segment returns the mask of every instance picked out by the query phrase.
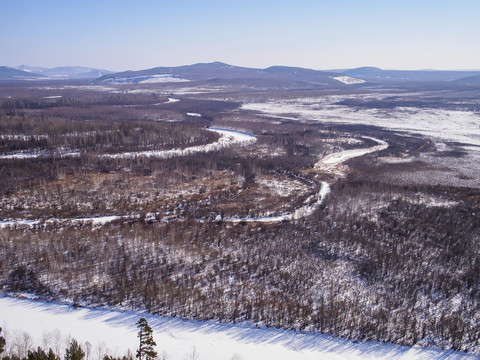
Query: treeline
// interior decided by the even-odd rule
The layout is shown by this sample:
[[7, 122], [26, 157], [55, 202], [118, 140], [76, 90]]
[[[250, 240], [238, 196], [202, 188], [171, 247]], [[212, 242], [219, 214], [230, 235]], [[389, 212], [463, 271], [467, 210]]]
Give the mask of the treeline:
[[[70, 336], [63, 336], [60, 331], [57, 329], [51, 332], [44, 332], [42, 336], [43, 347], [41, 346], [34, 348], [33, 340], [29, 333], [25, 332], [20, 333], [16, 332], [8, 335], [0, 336], [0, 355], [2, 360], [59, 360], [62, 358], [65, 360], [88, 360], [95, 357], [99, 360], [133, 360], [133, 356], [129, 349], [126, 355], [120, 356], [113, 356], [108, 354], [109, 350], [102, 340], [95, 347], [88, 341], [82, 344]], [[146, 326], [150, 331], [150, 340], [152, 331], [145, 319], [141, 318], [144, 322], [142, 326]], [[140, 351], [145, 340], [139, 342], [139, 351], [144, 355], [145, 350]], [[147, 356], [137, 356], [138, 359], [153, 360]], [[63, 344], [66, 344], [66, 349], [62, 348]], [[2, 328], [0, 328], [0, 335], [2, 335]]]
[[[58, 360], [62, 359], [60, 353], [56, 352], [51, 348], [45, 349], [39, 346], [35, 349], [29, 349], [29, 343], [25, 343], [25, 341], [31, 341], [31, 339], [27, 340], [29, 337], [28, 333], [23, 334], [24, 339], [22, 344], [14, 344], [8, 353], [8, 354], [1, 357], [2, 360]], [[65, 347], [63, 359], [66, 360], [82, 360], [92, 358], [91, 349], [91, 344], [85, 344], [89, 353], [87, 354], [79, 343], [73, 338], [66, 349]], [[104, 355], [103, 360], [133, 360], [133, 356], [130, 354], [122, 357], [116, 357], [108, 355]]]
[[[13, 336], [9, 336], [6, 342], [3, 336], [0, 337], [0, 358], [3, 360], [84, 360], [96, 359], [101, 360], [134, 360], [133, 354], [129, 351], [124, 356], [110, 355], [109, 350], [101, 340], [95, 347], [90, 342], [80, 343], [75, 339], [68, 336], [63, 336], [57, 328], [55, 331], [44, 333], [42, 337], [43, 346], [33, 347], [33, 338], [26, 332], [13, 334]], [[66, 348], [62, 348], [63, 344], [66, 344]], [[2, 332], [2, 328], [0, 328], [0, 336]], [[165, 359], [164, 355], [161, 359]]]
[[[0, 112], [9, 115], [16, 115], [23, 114], [25, 110], [45, 110], [55, 108], [65, 107], [72, 108], [70, 111], [74, 113], [75, 109], [99, 106], [139, 105], [146, 105], [156, 103], [167, 102], [168, 98], [164, 96], [160, 96], [152, 94], [148, 96], [136, 94], [111, 94], [98, 96], [98, 93], [93, 96], [84, 93], [82, 94], [70, 92], [63, 90], [61, 96], [22, 96], [22, 95], [12, 98], [0, 99]], [[45, 95], [50, 94], [47, 92], [37, 92]]]
[[[113, 354], [101, 338], [95, 347], [88, 341], [81, 343], [69, 335], [64, 337], [58, 329], [51, 332], [45, 332], [42, 336], [42, 346], [35, 347], [33, 340], [29, 333], [25, 332], [6, 335], [2, 336], [2, 328], [0, 328], [0, 359], [5, 360], [94, 360], [132, 360], [135, 358], [139, 360], [166, 360], [171, 359], [168, 353], [164, 350], [158, 353], [155, 348], [157, 345], [153, 338], [153, 331], [145, 318], [140, 318], [136, 324], [138, 329], [137, 337], [138, 339], [138, 346], [134, 356], [129, 348], [124, 355]], [[183, 357], [184, 360], [199, 360], [199, 353], [195, 346], [188, 350]], [[239, 354], [233, 354], [230, 359], [233, 360], [242, 360]], [[108, 337], [109, 334], [103, 334]]]
[[2, 99], [0, 102], [0, 111], [7, 115], [15, 115], [18, 110], [29, 109], [29, 110], [36, 109], [46, 109], [54, 107], [63, 106], [74, 106], [77, 102], [73, 99], [68, 99], [62, 98], [56, 99], [34, 98], [20, 98], [16, 99]]

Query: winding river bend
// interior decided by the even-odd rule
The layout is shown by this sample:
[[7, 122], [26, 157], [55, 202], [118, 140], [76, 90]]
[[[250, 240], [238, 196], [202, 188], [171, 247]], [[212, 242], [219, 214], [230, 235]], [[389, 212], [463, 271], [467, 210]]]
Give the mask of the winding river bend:
[[[232, 130], [215, 128], [206, 128], [221, 135], [217, 141], [204, 145], [190, 147], [183, 149], [177, 149], [158, 151], [124, 152], [124, 153], [98, 155], [102, 157], [119, 158], [152, 157], [167, 158], [191, 155], [195, 153], [217, 151], [224, 148], [236, 145], [245, 146], [253, 143], [258, 139], [250, 134]], [[237, 217], [221, 218], [219, 216], [213, 221], [221, 221], [234, 223], [247, 222], [277, 223], [285, 221], [293, 221], [312, 215], [324, 202], [326, 197], [331, 191], [330, 186], [326, 181], [322, 181], [319, 192], [307, 198], [303, 205], [292, 212], [272, 216], [252, 217], [241, 218]], [[321, 159], [315, 164], [314, 169], [320, 173], [328, 173], [343, 177], [344, 173], [341, 165], [348, 160], [388, 148], [388, 143], [382, 140], [366, 136], [362, 138], [376, 142], [377, 145], [367, 148], [345, 150], [340, 152], [329, 154]], [[131, 218], [131, 216], [113, 215], [101, 217], [62, 219], [32, 220], [18, 219], [20, 220], [8, 220], [0, 221], [0, 228], [20, 226], [32, 226], [47, 225], [53, 223], [59, 223], [70, 222], [74, 224], [79, 224], [90, 223], [93, 225], [99, 225], [118, 220]], [[203, 218], [198, 221], [208, 221]]]
[[[101, 154], [96, 156], [103, 158], [127, 158], [146, 157], [169, 158], [191, 155], [196, 153], [217, 151], [223, 148], [235, 145], [247, 145], [256, 141], [258, 139], [253, 135], [238, 131], [218, 128], [207, 128], [205, 129], [219, 134], [220, 138], [215, 142], [208, 144], [189, 147], [182, 149], [178, 149], [151, 151], [147, 151], [127, 152], [111, 154]], [[6, 154], [0, 155], [0, 159], [29, 159], [48, 156], [73, 157], [78, 157], [81, 155], [80, 151], [74, 151], [72, 152], [61, 152], [49, 154], [44, 152], [36, 153], [27, 153], [25, 152], [13, 154]]]
[[184, 149], [177, 149], [154, 151], [127, 152], [123, 153], [98, 155], [101, 157], [110, 158], [124, 158], [147, 157], [168, 158], [185, 156], [203, 152], [205, 153], [215, 151], [235, 145], [245, 146], [252, 143], [256, 142], [257, 138], [253, 135], [233, 130], [214, 128], [206, 128], [206, 130], [220, 134], [220, 138], [216, 141], [210, 144], [188, 147]]
[[[372, 147], [359, 149], [352, 149], [330, 154], [322, 158], [314, 165], [314, 169], [320, 172], [333, 174], [339, 176], [345, 176], [344, 170], [340, 167], [344, 162], [353, 158], [362, 156], [371, 153], [387, 149], [389, 145], [385, 141], [371, 137], [363, 136], [362, 138], [376, 142], [378, 144]], [[327, 182], [322, 181], [320, 190], [315, 196], [316, 200], [312, 202], [312, 196], [307, 199], [302, 207], [296, 209], [291, 213], [282, 214], [277, 216], [238, 218], [227, 218], [221, 220], [231, 222], [261, 222], [276, 223], [284, 221], [290, 221], [295, 220], [312, 215], [321, 205], [331, 190], [330, 186]]]

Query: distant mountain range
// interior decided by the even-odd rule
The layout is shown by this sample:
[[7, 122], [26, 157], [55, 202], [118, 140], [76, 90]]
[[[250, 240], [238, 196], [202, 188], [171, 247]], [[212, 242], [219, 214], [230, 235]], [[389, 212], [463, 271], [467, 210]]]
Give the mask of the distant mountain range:
[[454, 81], [458, 84], [463, 84], [461, 79], [466, 78], [471, 80], [463, 83], [471, 85], [480, 84], [480, 80], [474, 77], [480, 75], [480, 71], [449, 71], [427, 70], [384, 70], [373, 67], [364, 67], [352, 69], [328, 71], [321, 71], [295, 67], [275, 66], [264, 69], [249, 68], [234, 66], [219, 62], [214, 62], [175, 67], [160, 67], [137, 71], [127, 71], [105, 75], [95, 80], [95, 83], [139, 83], [162, 82], [197, 81], [225, 79], [235, 79], [266, 80], [278, 82], [291, 82], [325, 85], [356, 85], [364, 83], [420, 82], [441, 82]]
[[44, 76], [39, 74], [26, 72], [24, 71], [18, 70], [14, 68], [4, 66], [0, 66], [0, 80], [23, 80], [34, 79], [43, 78]]
[[398, 82], [409, 81], [423, 82], [427, 81], [431, 82], [444, 81], [455, 81], [464, 78], [480, 75], [480, 71], [456, 71], [434, 70], [384, 70], [374, 67], [362, 67], [343, 71], [343, 73], [353, 77], [360, 78], [371, 82], [386, 81]]
[[86, 67], [74, 66], [59, 67], [51, 68], [35, 67], [24, 65], [22, 65], [16, 68], [18, 70], [39, 74], [50, 78], [67, 79], [80, 79], [97, 78], [112, 73], [112, 71], [102, 69], [98, 69]]
[[191, 65], [175, 67], [159, 67], [145, 70], [135, 71], [128, 71], [106, 75], [95, 80], [96, 83], [132, 83], [193, 81], [202, 81], [224, 79], [241, 79], [283, 81], [289, 81], [306, 82], [318, 84], [334, 84], [339, 82], [332, 78], [341, 74], [294, 67], [275, 66], [264, 69], [260, 69], [240, 67], [218, 62], [213, 63], [202, 63]]
[[73, 66], [50, 68], [22, 65], [15, 68], [0, 66], [0, 80], [21, 80], [44, 79], [93, 79], [112, 73], [111, 71], [86, 67]]
[[385, 70], [374, 67], [363, 67], [352, 69], [325, 71], [307, 69], [298, 67], [274, 66], [264, 69], [251, 68], [235, 66], [218, 62], [172, 67], [159, 67], [136, 71], [127, 71], [114, 73], [107, 70], [84, 67], [67, 67], [47, 68], [22, 65], [16, 68], [6, 67], [0, 67], [0, 80], [65, 79], [93, 79], [94, 83], [126, 84], [201, 81], [220, 82], [225, 81], [243, 83], [257, 83], [261, 81], [265, 86], [288, 84], [289, 87], [328, 86], [360, 85], [364, 83], [440, 82], [451, 82], [458, 85], [480, 85], [480, 71], [407, 70]]
[[476, 75], [463, 78], [454, 81], [458, 84], [469, 85], [479, 85], [480, 83], [480, 74], [478, 75]]

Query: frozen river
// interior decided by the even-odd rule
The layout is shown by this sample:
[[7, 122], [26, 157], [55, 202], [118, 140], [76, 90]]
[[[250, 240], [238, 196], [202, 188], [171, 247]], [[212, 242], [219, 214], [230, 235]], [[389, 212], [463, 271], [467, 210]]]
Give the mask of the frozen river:
[[42, 302], [16, 298], [0, 297], [0, 324], [7, 341], [7, 347], [22, 337], [22, 332], [28, 332], [32, 338], [32, 346], [43, 346], [64, 348], [69, 336], [74, 337], [85, 349], [87, 341], [91, 346], [90, 360], [96, 360], [104, 353], [122, 355], [129, 350], [134, 353], [137, 346], [137, 335], [136, 323], [140, 317], [145, 317], [153, 329], [159, 355], [163, 353], [171, 360], [190, 359], [194, 348], [199, 360], [226, 360], [235, 358], [246, 360], [332, 360], [347, 359], [352, 360], [377, 359], [464, 360], [479, 360], [480, 356], [418, 347], [405, 347], [386, 343], [370, 342], [353, 342], [315, 333], [291, 331], [269, 328], [259, 328], [249, 324], [231, 324], [212, 321], [185, 321], [177, 318], [163, 317], [138, 312], [91, 309], [83, 308], [75, 309], [68, 305]]

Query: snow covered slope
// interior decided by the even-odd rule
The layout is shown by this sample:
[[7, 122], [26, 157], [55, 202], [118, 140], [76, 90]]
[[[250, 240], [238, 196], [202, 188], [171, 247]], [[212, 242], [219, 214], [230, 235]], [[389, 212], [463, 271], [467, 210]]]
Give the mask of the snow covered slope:
[[56, 328], [60, 331], [65, 341], [69, 335], [75, 338], [85, 347], [86, 340], [92, 345], [91, 360], [97, 359], [102, 353], [124, 355], [129, 348], [133, 353], [137, 348], [136, 328], [135, 324], [141, 316], [145, 317], [153, 329], [159, 355], [165, 352], [169, 360], [191, 358], [193, 348], [198, 355], [197, 359], [222, 360], [234, 358], [248, 360], [292, 360], [306, 360], [321, 359], [326, 360], [351, 359], [397, 359], [401, 360], [412, 359], [435, 360], [435, 359], [478, 360], [480, 356], [441, 350], [399, 346], [386, 343], [369, 342], [357, 343], [319, 334], [282, 330], [270, 328], [258, 328], [252, 325], [219, 323], [215, 322], [185, 321], [180, 319], [164, 317], [129, 311], [124, 312], [81, 308], [75, 310], [71, 306], [41, 302], [23, 299], [2, 297], [0, 301], [0, 326], [5, 330], [1, 334], [6, 336], [8, 354], [8, 345], [14, 342], [15, 337], [21, 338], [21, 332], [28, 332], [33, 338], [34, 346], [54, 346]]
[[346, 76], [341, 76], [333, 77], [333, 79], [345, 84], [350, 85], [357, 84], [361, 84], [366, 82], [365, 80], [359, 79], [350, 76], [344, 75]]

